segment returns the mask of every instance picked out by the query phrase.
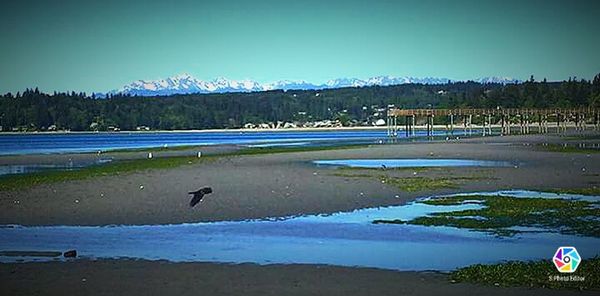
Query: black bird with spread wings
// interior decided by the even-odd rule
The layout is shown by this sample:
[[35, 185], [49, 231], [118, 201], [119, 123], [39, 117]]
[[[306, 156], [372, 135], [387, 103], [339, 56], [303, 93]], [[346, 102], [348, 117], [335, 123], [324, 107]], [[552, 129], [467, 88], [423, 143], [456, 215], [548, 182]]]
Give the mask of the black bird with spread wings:
[[189, 204], [191, 208], [192, 207], [193, 207], [197, 204], [203, 199], [204, 195], [212, 193], [212, 188], [210, 187], [205, 187], [193, 192], [189, 192], [189, 194], [193, 194], [193, 198], [191, 199]]

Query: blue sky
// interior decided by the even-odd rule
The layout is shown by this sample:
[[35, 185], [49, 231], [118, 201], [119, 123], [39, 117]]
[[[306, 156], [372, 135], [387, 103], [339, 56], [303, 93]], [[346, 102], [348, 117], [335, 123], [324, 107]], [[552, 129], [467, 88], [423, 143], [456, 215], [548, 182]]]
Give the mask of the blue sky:
[[469, 79], [486, 76], [509, 76], [526, 80], [532, 74], [540, 79], [562, 80], [572, 76], [589, 79], [600, 71], [600, 1], [474, 1], [468, 0], [446, 1], [365, 1], [357, 0], [335, 1], [251, 1], [233, 0], [211, 1], [94, 1], [42, 1], [26, 0], [0, 4], [0, 33], [3, 41], [0, 59], [0, 92], [15, 91], [36, 86], [43, 90], [107, 91], [139, 79], [156, 79], [184, 73], [206, 80], [221, 76], [231, 79], [252, 79], [263, 82], [285, 79], [300, 79], [318, 83], [338, 77], [365, 78], [378, 75], [447, 77], [453, 79]]

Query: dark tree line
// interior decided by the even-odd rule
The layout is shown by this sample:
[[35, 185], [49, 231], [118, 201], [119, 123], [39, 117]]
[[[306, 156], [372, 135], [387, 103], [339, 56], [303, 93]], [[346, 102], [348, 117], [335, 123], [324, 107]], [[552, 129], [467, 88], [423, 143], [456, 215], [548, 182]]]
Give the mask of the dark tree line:
[[532, 78], [521, 84], [482, 84], [474, 82], [460, 82], [436, 85], [412, 84], [319, 90], [295, 90], [240, 93], [172, 95], [161, 97], [135, 97], [124, 95], [114, 95], [104, 99], [95, 98], [84, 93], [60, 93], [46, 94], [34, 89], [15, 94], [8, 93], [0, 97], [0, 125], [3, 131], [20, 130], [44, 130], [52, 127], [77, 131], [94, 130], [104, 130], [113, 125], [123, 130], [134, 130], [139, 126], [146, 126], [152, 129], [185, 129], [236, 128], [250, 122], [255, 123], [282, 121], [309, 121], [341, 118], [362, 122], [372, 118], [376, 110], [392, 105], [403, 108], [456, 108], [460, 107], [489, 108], [501, 107], [506, 108], [522, 107], [535, 108], [592, 106], [600, 108], [600, 73], [592, 81], [572, 79], [561, 82], [536, 81]]

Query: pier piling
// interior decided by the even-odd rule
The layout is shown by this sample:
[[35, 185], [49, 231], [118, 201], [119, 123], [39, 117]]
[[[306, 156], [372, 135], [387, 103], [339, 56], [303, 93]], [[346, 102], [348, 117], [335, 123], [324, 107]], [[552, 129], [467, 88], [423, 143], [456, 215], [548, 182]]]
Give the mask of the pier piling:
[[[415, 128], [418, 115], [425, 118], [426, 136], [432, 137], [434, 133], [434, 119], [435, 115], [448, 116], [449, 120], [446, 130], [450, 135], [454, 135], [455, 121], [455, 116], [462, 118], [465, 135], [473, 135], [473, 116], [475, 116], [478, 123], [481, 121], [483, 135], [492, 135], [492, 127], [499, 124], [500, 135], [511, 135], [513, 122], [519, 125], [519, 134], [531, 134], [531, 124], [537, 124], [537, 133], [548, 133], [550, 121], [554, 120], [556, 124], [556, 133], [564, 133], [571, 127], [578, 131], [586, 131], [588, 121], [593, 123], [593, 130], [600, 130], [600, 109], [589, 107], [581, 107], [577, 108], [520, 109], [518, 108], [472, 109], [467, 108], [461, 109], [389, 109], [387, 114], [388, 136], [396, 138], [398, 130], [397, 116], [405, 116], [405, 137], [416, 136]], [[496, 123], [492, 122], [495, 117]]]

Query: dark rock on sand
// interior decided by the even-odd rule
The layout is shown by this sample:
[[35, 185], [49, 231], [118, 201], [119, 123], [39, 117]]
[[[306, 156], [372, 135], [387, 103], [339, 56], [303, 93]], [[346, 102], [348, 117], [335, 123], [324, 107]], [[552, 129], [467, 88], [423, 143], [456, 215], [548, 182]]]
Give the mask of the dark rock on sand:
[[65, 258], [73, 258], [77, 257], [77, 251], [75, 250], [71, 250], [64, 252], [63, 255]]

